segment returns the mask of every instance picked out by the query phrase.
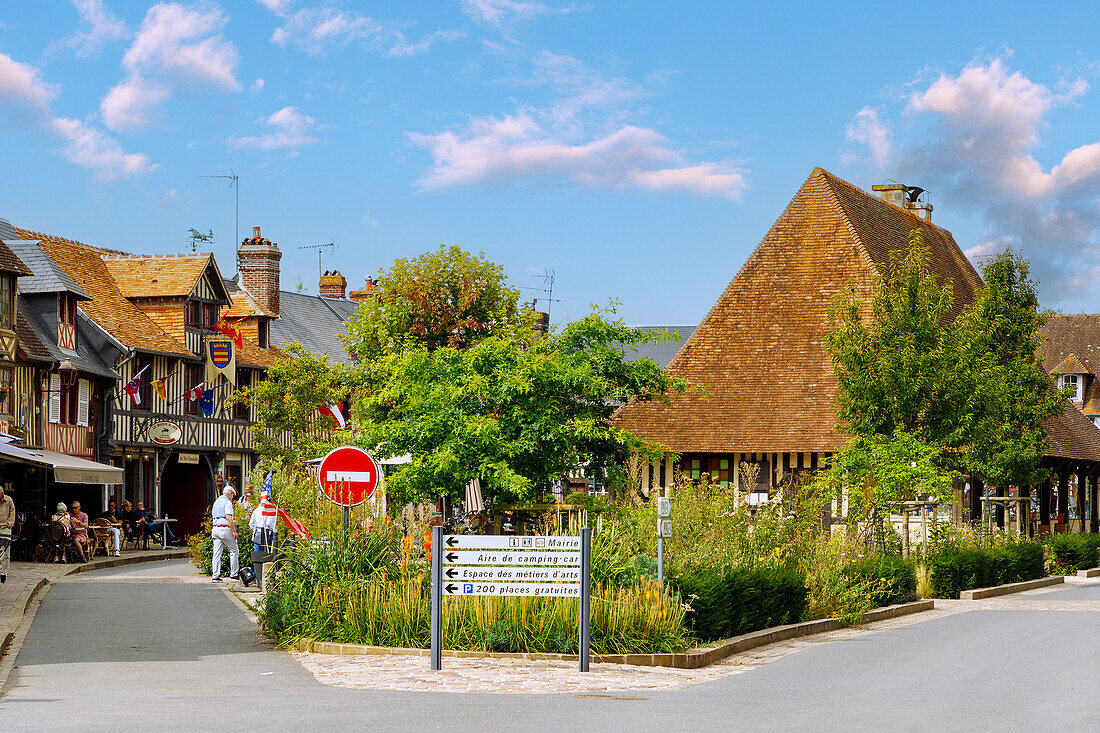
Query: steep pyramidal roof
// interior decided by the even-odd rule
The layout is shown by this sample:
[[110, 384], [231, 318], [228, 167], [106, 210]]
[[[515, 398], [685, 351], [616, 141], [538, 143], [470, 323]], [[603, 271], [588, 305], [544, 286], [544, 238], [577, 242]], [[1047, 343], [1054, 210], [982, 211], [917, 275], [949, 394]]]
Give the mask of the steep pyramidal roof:
[[[930, 268], [940, 279], [952, 281], [956, 314], [975, 298], [983, 282], [949, 233], [905, 209], [887, 203], [816, 167], [698, 327], [669, 364], [667, 371], [705, 389], [708, 393], [673, 395], [670, 405], [630, 403], [617, 416], [618, 424], [645, 439], [676, 451], [701, 453], [835, 451], [849, 440], [838, 428], [834, 405], [838, 385], [822, 341], [829, 330], [828, 311], [839, 289], [852, 286], [858, 296], [870, 303], [876, 274], [883, 272], [892, 251], [906, 250], [911, 230], [920, 229], [931, 256]], [[1100, 461], [1100, 433], [1068, 402], [1066, 414], [1047, 423], [1053, 455]]]

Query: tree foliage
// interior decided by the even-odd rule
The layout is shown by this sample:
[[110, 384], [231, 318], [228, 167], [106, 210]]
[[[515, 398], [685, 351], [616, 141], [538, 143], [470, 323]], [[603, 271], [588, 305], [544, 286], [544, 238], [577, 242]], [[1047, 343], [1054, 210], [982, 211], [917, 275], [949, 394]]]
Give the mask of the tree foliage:
[[[837, 455], [834, 464], [860, 486], [878, 491], [879, 500], [899, 500], [891, 475], [904, 475], [905, 455], [928, 470], [927, 478], [940, 487], [951, 469], [965, 468], [992, 485], [1019, 485], [1040, 479], [1039, 463], [1048, 444], [1042, 422], [1060, 413], [1064, 404], [1036, 353], [1046, 316], [1040, 312], [1026, 262], [1007, 250], [984, 264], [985, 288], [955, 317], [951, 282], [938, 282], [929, 266], [930, 252], [924, 247], [919, 230], [912, 231], [907, 252], [892, 253], [869, 308], [850, 291], [839, 297], [832, 310], [833, 328], [825, 340], [838, 380], [837, 410], [843, 429], [856, 440]], [[914, 490], [929, 491], [935, 486], [924, 486], [914, 473], [910, 484]]]
[[378, 295], [360, 302], [344, 343], [350, 355], [360, 362], [413, 349], [433, 350], [444, 347], [462, 349], [491, 334], [524, 332], [525, 319], [520, 307], [518, 290], [507, 286], [502, 268], [481, 256], [475, 256], [456, 246], [437, 249], [413, 259], [399, 259], [380, 277]]
[[[267, 378], [240, 393], [238, 399], [246, 400], [253, 406], [255, 421], [252, 431], [254, 445], [270, 467], [293, 465], [325, 453], [335, 445], [332, 419], [318, 412], [319, 407], [348, 397], [348, 376], [346, 368], [329, 360], [327, 355], [314, 355], [299, 344], [293, 342], [284, 349], [292, 358], [283, 360], [268, 369]], [[292, 438], [287, 446], [284, 436], [288, 433]]]
[[549, 489], [551, 481], [585, 463], [595, 468], [620, 463], [638, 440], [609, 420], [617, 405], [632, 398], [640, 400], [663, 399], [668, 392], [685, 389], [683, 381], [669, 376], [648, 358], [627, 362], [622, 351], [649, 339], [649, 335], [608, 317], [610, 312], [597, 311], [557, 332], [535, 340], [519, 334], [491, 335], [462, 349], [449, 346], [393, 353], [362, 366], [360, 396], [356, 406], [357, 438], [363, 447], [378, 447], [386, 455], [411, 454], [411, 461], [387, 477], [387, 493], [398, 502], [449, 496], [458, 499], [471, 478], [486, 480], [492, 491], [505, 500], [525, 500]]

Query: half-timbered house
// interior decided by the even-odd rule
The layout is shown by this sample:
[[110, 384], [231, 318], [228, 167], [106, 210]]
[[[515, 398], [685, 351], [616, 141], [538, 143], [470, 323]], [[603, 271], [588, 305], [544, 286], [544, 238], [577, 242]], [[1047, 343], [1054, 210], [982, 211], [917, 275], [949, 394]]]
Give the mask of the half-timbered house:
[[[828, 309], [841, 288], [849, 288], [870, 303], [876, 275], [882, 273], [892, 252], [907, 249], [910, 232], [919, 229], [931, 257], [930, 266], [939, 280], [952, 282], [955, 299], [952, 317], [973, 300], [984, 283], [948, 231], [931, 223], [931, 204], [909, 201], [904, 185], [875, 186], [877, 197], [818, 168], [814, 170], [705, 317], [668, 364], [667, 371], [707, 390], [671, 396], [670, 402], [630, 403], [617, 414], [618, 425], [680, 457], [677, 465], [671, 455], [642, 473], [644, 488], [668, 485], [676, 468], [692, 479], [704, 473], [744, 491], [765, 494], [804, 471], [814, 470], [850, 439], [839, 426], [834, 406], [838, 383], [822, 342], [829, 329]], [[1094, 499], [1100, 466], [1100, 433], [1079, 411], [1067, 404], [1064, 414], [1046, 423], [1050, 447], [1044, 460], [1059, 477], [1060, 506], [1065, 506], [1066, 477], [1070, 472], [1087, 479]], [[959, 512], [968, 509], [973, 519], [981, 513], [981, 485], [960, 487]], [[737, 468], [742, 461], [760, 467], [753, 486], [744, 486]], [[1050, 525], [1048, 505], [1052, 488], [1049, 481], [1041, 487], [1041, 525]]]
[[[19, 229], [21, 238], [37, 240], [43, 252], [89, 297], [76, 306], [93, 327], [88, 337], [92, 350], [119, 375], [112, 390], [102, 396], [105, 424], [101, 456], [125, 470], [125, 482], [115, 497], [143, 501], [159, 513], [176, 518], [183, 533], [195, 532], [214, 494], [214, 475], [221, 469], [239, 486], [258, 461], [251, 442], [251, 411], [247, 406], [226, 404], [233, 388], [219, 389], [215, 399], [216, 408], [212, 418], [203, 415], [196, 401], [187, 398], [187, 391], [204, 381], [203, 340], [231, 301], [212, 255], [176, 256], [138, 256], [96, 248], [77, 241]], [[249, 386], [281, 353], [246, 342], [236, 353], [236, 388]], [[138, 392], [132, 397], [123, 387], [138, 377]], [[154, 380], [163, 380], [164, 397], [153, 387]]]

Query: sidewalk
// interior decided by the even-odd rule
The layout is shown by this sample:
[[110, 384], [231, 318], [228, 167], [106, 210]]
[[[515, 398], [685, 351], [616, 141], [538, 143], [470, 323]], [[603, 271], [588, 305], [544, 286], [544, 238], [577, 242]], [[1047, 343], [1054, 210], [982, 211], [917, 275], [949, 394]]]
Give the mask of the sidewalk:
[[187, 557], [187, 548], [171, 548], [165, 550], [157, 549], [131, 551], [120, 557], [99, 557], [88, 563], [82, 564], [43, 563], [12, 561], [6, 583], [0, 585], [0, 658], [5, 653], [36, 592], [66, 575], [134, 563]]

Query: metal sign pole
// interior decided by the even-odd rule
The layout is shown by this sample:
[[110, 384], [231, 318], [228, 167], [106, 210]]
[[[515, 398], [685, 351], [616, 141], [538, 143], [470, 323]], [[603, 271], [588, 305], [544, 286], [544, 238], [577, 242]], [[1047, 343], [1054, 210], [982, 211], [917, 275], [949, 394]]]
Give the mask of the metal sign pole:
[[432, 531], [431, 589], [431, 608], [430, 612], [431, 630], [431, 670], [441, 670], [442, 625], [441, 620], [442, 590], [443, 532], [443, 526], [433, 526]]
[[663, 548], [664, 536], [659, 534], [658, 539], [657, 564], [657, 576], [659, 585], [663, 585], [663, 560], [664, 550]]
[[579, 672], [589, 672], [589, 633], [590, 611], [590, 563], [591, 541], [591, 529], [586, 527], [581, 529], [581, 583], [579, 605]]

